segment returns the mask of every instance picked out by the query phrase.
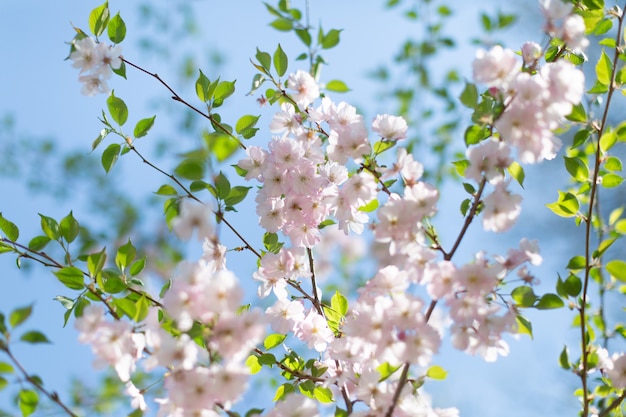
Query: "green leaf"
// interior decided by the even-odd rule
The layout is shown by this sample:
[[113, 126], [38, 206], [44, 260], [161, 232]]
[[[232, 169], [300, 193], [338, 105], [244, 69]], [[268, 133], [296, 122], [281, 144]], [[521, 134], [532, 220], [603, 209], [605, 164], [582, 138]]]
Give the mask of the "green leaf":
[[255, 374], [261, 371], [262, 367], [263, 366], [259, 363], [259, 359], [257, 355], [250, 355], [245, 362], [245, 364], [249, 369], [250, 370], [250, 374]]
[[61, 234], [67, 243], [70, 243], [74, 241], [78, 235], [80, 228], [78, 221], [74, 218], [71, 210], [68, 215], [61, 220], [60, 225]]
[[341, 30], [331, 29], [329, 32], [322, 36], [321, 45], [323, 49], [330, 49], [334, 47], [339, 43], [340, 39], [340, 34]]
[[106, 269], [102, 271], [101, 278], [102, 282], [101, 289], [105, 292], [111, 294], [116, 294], [121, 292], [127, 289], [127, 285], [123, 281], [119, 275], [117, 270]]
[[346, 83], [340, 80], [332, 80], [326, 83], [326, 90], [336, 92], [342, 93], [350, 91], [350, 89], [346, 84]]
[[131, 276], [135, 276], [139, 274], [144, 269], [146, 262], [146, 258], [144, 257], [134, 262], [131, 266], [129, 272]]
[[230, 191], [227, 198], [224, 199], [225, 204], [228, 206], [233, 206], [239, 203], [245, 199], [249, 191], [253, 187], [238, 186], [234, 186]]
[[205, 76], [201, 70], [199, 70], [199, 75], [196, 81], [195, 85], [197, 97], [203, 102], [208, 102], [211, 98], [209, 92], [210, 80]]
[[225, 99], [231, 96], [235, 91], [235, 81], [220, 81], [215, 87], [213, 95], [213, 107], [218, 107], [222, 105]]
[[125, 23], [118, 12], [108, 23], [108, 36], [110, 40], [114, 43], [118, 44], [122, 42], [125, 38], [126, 34], [126, 27]]
[[46, 335], [39, 331], [34, 330], [24, 333], [20, 338], [20, 340], [31, 344], [50, 343], [52, 342], [46, 337]]
[[307, 47], [311, 46], [312, 38], [310, 32], [306, 29], [295, 29], [295, 32], [298, 37]]
[[558, 295], [549, 293], [543, 295], [535, 306], [535, 308], [542, 310], [549, 309], [553, 309], [560, 308], [564, 306], [564, 302]]
[[245, 115], [240, 117], [235, 125], [235, 129], [238, 134], [242, 134], [247, 131], [255, 127], [260, 117], [260, 116], [249, 115]]
[[274, 53], [273, 58], [275, 70], [276, 70], [279, 77], [281, 77], [286, 73], [288, 65], [288, 58], [286, 54], [279, 43], [276, 50]]
[[18, 326], [24, 322], [29, 318], [32, 313], [32, 305], [23, 307], [17, 308], [10, 313], [9, 318], [9, 322], [10, 326], [14, 328]]
[[276, 19], [270, 23], [270, 26], [277, 30], [282, 31], [288, 31], [292, 30], [293, 26], [293, 22], [290, 20], [281, 17]]
[[533, 338], [532, 329], [532, 323], [522, 315], [518, 315], [517, 314], [516, 319], [518, 326], [518, 333], [521, 334], [528, 334], [531, 338], [532, 339]]
[[23, 389], [19, 391], [18, 397], [18, 401], [19, 407], [23, 417], [26, 417], [32, 414], [36, 411], [39, 401], [38, 395], [36, 391], [28, 389]]
[[275, 365], [277, 361], [275, 356], [273, 354], [269, 353], [263, 353], [259, 358], [259, 363], [263, 365], [271, 367], [271, 366]]
[[132, 263], [136, 255], [136, 250], [129, 238], [127, 243], [119, 248], [117, 252], [115, 261], [118, 268], [123, 272], [128, 265]]
[[1, 376], [0, 377], [0, 391], [7, 387], [9, 383], [7, 379]]
[[122, 126], [126, 123], [128, 116], [128, 109], [124, 101], [120, 98], [115, 96], [113, 90], [110, 95], [107, 99], [107, 106], [112, 118], [118, 125]]
[[54, 272], [55, 276], [59, 279], [60, 282], [64, 284], [67, 288], [75, 290], [82, 290], [84, 287], [84, 281], [83, 274], [81, 270], [75, 267], [71, 266], [72, 267], [65, 267], [59, 270]]
[[589, 172], [587, 167], [585, 163], [580, 158], [572, 157], [574, 158], [564, 157], [565, 166], [570, 175], [576, 180], [580, 182], [584, 182], [588, 180], [589, 176]]
[[41, 218], [41, 226], [42, 230], [45, 234], [48, 237], [52, 240], [58, 240], [60, 237], [60, 229], [58, 224], [56, 220], [50, 217], [39, 214]]
[[137, 308], [135, 302], [127, 298], [118, 298], [113, 300], [114, 305], [116, 306], [119, 311], [128, 317], [132, 319], [137, 315]]
[[623, 167], [622, 168], [622, 163], [620, 159], [614, 156], [610, 156], [605, 160], [604, 167], [606, 170], [615, 172], [616, 171], [622, 171]]
[[105, 3], [98, 7], [97, 7], [90, 12], [88, 23], [91, 32], [97, 37], [101, 35], [107, 27], [109, 20], [110, 14], [108, 6], [108, 2]]
[[610, 58], [603, 49], [600, 58], [595, 68], [598, 83], [599, 83], [605, 86], [610, 86], [611, 82], [612, 63]]
[[154, 194], [167, 196], [170, 195], [176, 195], [178, 194], [175, 188], [170, 185], [167, 184], [161, 185], [159, 189]]
[[513, 161], [509, 167], [507, 169], [508, 172], [520, 185], [523, 189], [523, 185], [525, 178], [525, 173], [523, 168], [518, 162], [514, 161]]
[[365, 205], [358, 208], [358, 211], [367, 212], [372, 212], [376, 210], [378, 208], [379, 204], [379, 200], [378, 199], [374, 199]]
[[107, 256], [106, 253], [106, 248], [104, 248], [99, 252], [93, 253], [88, 255], [87, 260], [87, 265], [89, 274], [92, 278], [98, 275], [102, 270], [105, 264]]
[[572, 110], [568, 116], [566, 116], [567, 119], [574, 122], [585, 123], [587, 120], [587, 116], [583, 105], [582, 102], [573, 106]]
[[381, 382], [387, 379], [401, 367], [401, 365], [397, 365], [393, 366], [388, 363], [389, 362], [384, 362], [376, 368], [381, 377], [380, 376], [379, 382]]
[[524, 285], [516, 287], [512, 292], [511, 296], [516, 303], [520, 307], [526, 307], [524, 308], [532, 307], [535, 302], [538, 298], [531, 287]]
[[184, 159], [174, 170], [177, 175], [183, 178], [190, 180], [201, 180], [204, 176], [204, 165], [202, 161], [195, 159]]
[[14, 369], [12, 365], [8, 363], [4, 362], [0, 362], [0, 374], [9, 374], [14, 372]]
[[602, 176], [602, 181], [601, 183], [604, 188], [613, 188], [619, 186], [623, 181], [624, 180], [620, 175], [612, 173], [609, 173]]
[[287, 335], [281, 334], [270, 334], [265, 338], [264, 343], [264, 349], [269, 350], [279, 345], [285, 340], [286, 336]]
[[437, 365], [433, 365], [427, 370], [426, 375], [427, 376], [433, 379], [438, 380], [444, 380], [447, 376], [447, 371], [441, 367]]
[[464, 139], [465, 137], [465, 142], [467, 146], [479, 143], [481, 141], [487, 138], [491, 135], [491, 131], [488, 128], [477, 125], [472, 125], [467, 128], [465, 132]]
[[567, 346], [564, 346], [564, 347], [560, 354], [559, 359], [559, 363], [562, 368], [568, 371], [571, 367], [568, 356], [568, 350]]
[[51, 240], [49, 237], [45, 236], [38, 236], [31, 239], [31, 240], [28, 245], [29, 249], [35, 251], [39, 251], [45, 248], [47, 245]]
[[275, 395], [272, 401], [277, 401], [283, 398], [289, 394], [294, 392], [295, 391], [295, 387], [291, 384], [287, 383], [284, 383], [277, 388]]
[[0, 229], [6, 238], [14, 242], [18, 241], [19, 235], [19, 230], [17, 226], [2, 216], [2, 214], [0, 211]]
[[626, 262], [621, 260], [612, 260], [606, 264], [606, 269], [609, 274], [616, 279], [623, 282], [626, 282]]
[[74, 300], [71, 299], [65, 296], [58, 295], [60, 296], [55, 296], [53, 299], [60, 302], [65, 309], [70, 310], [74, 307]]
[[257, 51], [255, 56], [260, 65], [268, 72], [270, 71], [271, 63], [271, 57], [269, 53], [261, 51], [257, 48], [256, 52]]
[[316, 386], [314, 389], [313, 394], [315, 399], [316, 399], [321, 403], [326, 404], [331, 403], [334, 401], [332, 392], [329, 388], [321, 386]]
[[465, 176], [465, 172], [467, 168], [470, 164], [468, 160], [464, 159], [465, 160], [453, 161], [452, 163], [454, 166], [459, 176], [463, 177]]
[[135, 138], [139, 138], [147, 135], [148, 131], [152, 128], [156, 115], [149, 118], [145, 118], [140, 120], [135, 126], [133, 134]]
[[101, 162], [104, 169], [107, 174], [116, 162], [120, 154], [121, 150], [121, 145], [115, 143], [108, 146], [105, 150], [102, 155]]
[[584, 256], [579, 255], [571, 258], [568, 263], [567, 268], [575, 271], [582, 270], [586, 268], [586, 260]]
[[618, 137], [615, 131], [608, 131], [604, 133], [603, 134], [600, 139], [600, 145], [601, 149], [605, 152], [611, 149], [617, 141]]
[[461, 94], [459, 98], [462, 104], [466, 107], [473, 109], [475, 108], [478, 102], [478, 91], [476, 85], [472, 83], [466, 82], [465, 87]]
[[343, 295], [337, 290], [331, 299], [331, 308], [335, 311], [339, 313], [342, 317], [345, 316], [348, 310], [348, 302], [347, 298]]
[[579, 207], [579, 203], [575, 195], [571, 193], [559, 191], [559, 196], [558, 201], [545, 205], [550, 209], [556, 214], [561, 217], [571, 217], [576, 216]]
[[226, 176], [225, 177], [221, 171], [215, 179], [215, 185], [217, 192], [217, 197], [220, 199], [224, 199], [229, 196], [231, 187], [229, 182]]

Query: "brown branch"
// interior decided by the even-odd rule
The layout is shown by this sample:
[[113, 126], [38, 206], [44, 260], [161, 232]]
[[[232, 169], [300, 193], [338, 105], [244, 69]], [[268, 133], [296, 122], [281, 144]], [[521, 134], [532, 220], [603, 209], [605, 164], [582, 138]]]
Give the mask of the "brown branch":
[[[579, 373], [583, 391], [583, 408], [582, 417], [588, 417], [589, 413], [589, 406], [592, 400], [589, 393], [587, 377], [588, 371], [588, 360], [589, 352], [587, 348], [586, 308], [591, 269], [593, 263], [591, 246], [592, 220], [598, 187], [598, 181], [601, 163], [602, 150], [600, 146], [600, 139], [605, 129], [612, 97], [616, 87], [615, 80], [619, 58], [619, 52], [620, 48], [616, 47], [614, 53], [613, 64], [608, 92], [601, 123], [597, 133], [598, 140], [596, 145], [595, 160], [595, 167], [592, 179], [585, 230], [585, 270], [581, 300], [581, 305], [579, 310], [581, 337], [581, 364], [582, 368]], [[618, 26], [616, 34], [616, 45], [620, 45], [621, 41], [623, 21], [624, 17], [623, 13], [618, 18]]]
[[45, 389], [37, 380], [30, 376], [23, 366], [11, 352], [8, 346], [4, 345], [5, 346], [0, 346], [0, 350], [4, 351], [20, 371], [26, 380], [38, 390], [64, 410], [68, 415], [74, 417], [78, 417], [78, 415], [71, 411], [68, 406], [63, 403], [56, 392], [50, 392]]
[[214, 117], [214, 116], [209, 113], [208, 114], [203, 112], [185, 100], [176, 93], [157, 73], [153, 73], [123, 58], [122, 61], [140, 71], [154, 78], [170, 91], [173, 100], [181, 103], [200, 115], [210, 121], [212, 125], [223, 133], [236, 140], [240, 147], [245, 150], [246, 146]]

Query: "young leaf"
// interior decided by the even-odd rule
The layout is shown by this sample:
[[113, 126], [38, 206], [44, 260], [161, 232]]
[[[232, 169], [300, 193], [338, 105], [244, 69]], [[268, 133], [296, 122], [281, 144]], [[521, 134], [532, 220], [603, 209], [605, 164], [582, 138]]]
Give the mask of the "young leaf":
[[265, 338], [264, 343], [264, 349], [269, 350], [279, 345], [285, 340], [286, 336], [287, 335], [281, 334], [270, 334]]
[[326, 90], [341, 93], [350, 91], [350, 89], [346, 84], [346, 83], [340, 80], [332, 80], [327, 83], [326, 84]]
[[553, 309], [560, 308], [564, 306], [564, 302], [557, 294], [545, 294], [540, 298], [538, 302], [534, 307], [541, 310], [548, 309]]
[[41, 218], [41, 228], [45, 235], [52, 240], [58, 240], [60, 237], [60, 229], [58, 224], [56, 220], [50, 217], [39, 214]]
[[135, 138], [139, 138], [147, 135], [148, 132], [151, 128], [153, 126], [156, 115], [149, 118], [145, 118], [140, 120], [135, 126], [133, 134]]
[[473, 109], [475, 108], [478, 102], [478, 91], [475, 84], [466, 82], [465, 87], [460, 96], [460, 100], [462, 104], [466, 107]]
[[54, 273], [61, 283], [63, 283], [67, 288], [75, 290], [82, 290], [84, 287], [84, 281], [83, 274], [81, 270], [77, 268], [72, 266], [73, 267], [65, 267], [55, 272]]
[[278, 46], [274, 54], [273, 58], [274, 62], [274, 66], [276, 70], [279, 77], [282, 77], [286, 72], [288, 65], [288, 58], [286, 54], [283, 50], [279, 43]]
[[126, 27], [125, 23], [118, 12], [110, 21], [108, 24], [108, 36], [110, 40], [114, 43], [118, 44], [122, 42], [125, 38], [126, 34]]
[[270, 71], [271, 63], [271, 57], [269, 53], [261, 51], [257, 48], [257, 52], [255, 56], [258, 61], [264, 69], [268, 72]]
[[339, 43], [340, 39], [340, 34], [341, 30], [331, 29], [329, 32], [324, 35], [323, 36], [321, 42], [320, 42], [323, 49], [330, 49], [334, 47]]
[[46, 335], [39, 331], [34, 330], [24, 333], [19, 339], [25, 342], [33, 344], [46, 343], [51, 343], [51, 342], [46, 336]]
[[427, 370], [426, 375], [427, 376], [433, 379], [438, 380], [443, 380], [445, 379], [447, 375], [447, 371], [441, 367], [437, 365], [433, 365]]
[[37, 392], [33, 390], [27, 389], [21, 389], [18, 395], [18, 401], [19, 407], [23, 417], [27, 417], [35, 412], [37, 408], [39, 402], [39, 398]]
[[128, 265], [132, 263], [136, 255], [136, 250], [129, 238], [128, 242], [120, 247], [117, 252], [115, 262], [118, 268], [123, 272]]
[[605, 86], [609, 86], [611, 82], [611, 78], [612, 64], [611, 60], [604, 50], [603, 50], [600, 58], [595, 68], [598, 83], [599, 83]]
[[115, 96], [113, 90], [107, 100], [107, 106], [113, 120], [121, 126], [122, 126], [126, 123], [128, 116], [128, 109], [124, 101], [120, 98]]
[[17, 226], [2, 216], [2, 214], [0, 211], [0, 229], [5, 236], [10, 240], [14, 242], [18, 241], [19, 235], [19, 230]]
[[105, 3], [97, 7], [90, 12], [88, 23], [91, 31], [96, 37], [100, 36], [104, 31], [107, 27], [110, 18], [110, 14], [108, 6], [108, 2]]
[[66, 242], [69, 243], [73, 242], [78, 235], [80, 228], [78, 221], [74, 218], [71, 210], [68, 215], [61, 220], [60, 225], [61, 233]]
[[620, 281], [626, 282], [626, 262], [619, 260], [613, 260], [608, 262], [606, 266], [606, 270], [608, 271], [611, 276]]
[[32, 305], [23, 307], [17, 308], [10, 313], [9, 318], [9, 322], [10, 326], [14, 328], [18, 326], [24, 322], [29, 318], [32, 313]]
[[211, 98], [209, 92], [210, 80], [205, 76], [201, 70], [199, 70], [199, 75], [196, 81], [195, 87], [197, 96], [200, 100], [204, 102], [208, 102]]
[[106, 173], [108, 173], [119, 157], [121, 150], [121, 145], [115, 143], [108, 146], [105, 150], [102, 155], [101, 162], [104, 169]]

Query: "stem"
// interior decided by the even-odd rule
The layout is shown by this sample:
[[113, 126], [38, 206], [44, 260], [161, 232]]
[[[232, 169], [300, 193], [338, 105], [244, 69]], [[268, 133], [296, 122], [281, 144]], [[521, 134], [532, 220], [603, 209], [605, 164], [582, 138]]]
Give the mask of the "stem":
[[[462, 228], [451, 250], [447, 252], [437, 243], [439, 249], [444, 255], [444, 260], [448, 261], [451, 260], [459, 246], [475, 216], [481, 201], [482, 196], [487, 180], [483, 177], [478, 189], [474, 196], [471, 207], [468, 213]], [[385, 415], [385, 417], [392, 417], [394, 409], [399, 400], [401, 392], [408, 380], [408, 374], [411, 363], [407, 361], [403, 366], [402, 372], [390, 406]], [[437, 304], [438, 300], [432, 300], [425, 314], [425, 323], [428, 323]]]
[[68, 406], [63, 403], [56, 392], [50, 392], [45, 389], [41, 384], [30, 376], [20, 362], [15, 357], [10, 350], [8, 346], [2, 346], [0, 350], [4, 351], [19, 370], [27, 381], [52, 401], [62, 408], [68, 415], [74, 417], [78, 417], [78, 415], [71, 411]]
[[200, 115], [209, 120], [214, 127], [235, 140], [241, 148], [245, 150], [246, 146], [217, 120], [209, 112], [208, 114], [203, 112], [186, 101], [175, 92], [157, 73], [153, 73], [123, 58], [122, 59], [123, 62], [148, 75], [154, 78], [161, 83], [164, 87], [168, 89], [172, 95], [172, 99], [181, 103]]
[[[617, 46], [614, 52], [613, 63], [610, 80], [611, 82], [607, 95], [606, 103], [597, 135], [598, 139], [596, 146], [594, 171], [591, 186], [588, 209], [585, 227], [585, 269], [583, 285], [583, 289], [581, 297], [581, 304], [579, 309], [582, 357], [581, 358], [581, 368], [579, 373], [581, 380], [583, 392], [583, 406], [582, 417], [589, 417], [589, 405], [592, 400], [588, 388], [587, 373], [588, 375], [588, 359], [589, 353], [588, 348], [586, 316], [586, 308], [588, 291], [591, 271], [593, 262], [591, 245], [592, 223], [594, 208], [596, 204], [596, 197], [598, 190], [598, 181], [601, 162], [602, 151], [600, 147], [600, 139], [604, 131], [613, 94], [615, 90], [615, 78], [617, 70], [617, 64], [619, 60], [619, 49]], [[624, 15], [622, 14], [618, 19], [618, 27], [616, 37], [616, 45], [620, 46], [621, 42], [622, 28]]]
[[311, 248], [307, 248], [307, 253], [309, 262], [309, 266], [311, 275], [311, 282], [314, 301], [314, 305], [316, 309], [320, 315], [324, 316], [324, 315], [318, 295], [314, 266], [314, 262]]
[[[16, 253], [18, 253], [19, 257], [27, 258], [39, 263], [45, 267], [61, 269], [65, 267], [64, 265], [58, 262], [44, 252], [34, 251], [23, 245], [5, 238], [0, 238], [0, 242], [2, 242], [13, 246]], [[119, 320], [120, 316], [116, 312], [114, 308], [110, 305], [107, 299], [102, 296], [103, 295], [93, 287], [93, 282], [89, 285], [85, 285], [85, 289], [91, 293], [101, 301], [107, 308], [115, 320]], [[83, 275], [90, 279], [92, 279], [88, 272], [81, 271]]]
[[604, 410], [600, 413], [599, 412], [598, 417], [605, 417], [609, 416], [610, 412], [619, 406], [626, 398], [626, 390], [624, 390], [621, 395], [617, 398]]
[[[132, 143], [127, 142], [129, 149], [133, 151], [143, 162], [152, 168], [170, 179], [184, 191], [187, 197], [201, 204], [205, 204], [200, 200], [183, 184], [172, 174], [166, 172], [152, 163], [143, 156]], [[260, 259], [261, 257], [260, 253], [255, 250], [247, 241], [225, 218], [222, 212], [218, 211], [212, 212], [241, 240], [245, 247], [253, 253]]]

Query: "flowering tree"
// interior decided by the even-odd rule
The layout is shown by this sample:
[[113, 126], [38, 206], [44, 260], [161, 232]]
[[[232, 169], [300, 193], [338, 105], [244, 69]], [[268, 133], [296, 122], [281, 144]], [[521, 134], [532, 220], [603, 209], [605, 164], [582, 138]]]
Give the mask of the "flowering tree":
[[[159, 291], [147, 284], [165, 253], [141, 256], [149, 252], [127, 240], [111, 251], [95, 239], [86, 239], [72, 213], [58, 220], [41, 214], [41, 234], [23, 242], [16, 224], [0, 215], [0, 251], [48, 267], [68, 292], [55, 298], [66, 308], [64, 320], [79, 331], [79, 341], [91, 345], [98, 366], [111, 368], [136, 417], [155, 409], [162, 416], [321, 416], [457, 416], [455, 404], [434, 408], [425, 393], [431, 380], [445, 379], [447, 371], [434, 363], [443, 343], [491, 362], [510, 352], [505, 334], [532, 334], [532, 326], [523, 311], [570, 307], [580, 338], [578, 345], [565, 347], [557, 362], [581, 382], [576, 394], [583, 417], [623, 415], [626, 392], [626, 355], [619, 350], [626, 335], [623, 323], [609, 323], [603, 308], [608, 293], [623, 297], [626, 265], [615, 250], [626, 231], [623, 208], [600, 206], [600, 190], [618, 187], [622, 183], [619, 147], [626, 139], [625, 122], [610, 123], [613, 95], [626, 81], [622, 8], [593, 0], [570, 3], [554, 0], [540, 1], [548, 40], [542, 45], [531, 40], [512, 49], [499, 45], [478, 49], [472, 64], [473, 82], [467, 82], [458, 100], [472, 112], [464, 122], [465, 155], [429, 168], [420, 162], [408, 117], [384, 113], [367, 122], [352, 105], [334, 98], [348, 87], [343, 81], [321, 79], [322, 54], [340, 43], [340, 29], [312, 28], [307, 15], [284, 0], [267, 7], [276, 29], [294, 33], [304, 46], [298, 69], [279, 44], [271, 53], [256, 48], [251, 94], [260, 94], [259, 103], [273, 108], [268, 132], [262, 129], [259, 115], [246, 114], [228, 122], [219, 110], [236, 91], [234, 81], [211, 80], [199, 70], [193, 100], [182, 97], [166, 80], [121, 51], [127, 27], [120, 13], [113, 16], [106, 2], [89, 14], [87, 30], [76, 27], [68, 57], [87, 96], [107, 95], [100, 132], [91, 149], [102, 149], [101, 166], [109, 173], [121, 156], [133, 154], [168, 181], [154, 191], [164, 199], [164, 222], [179, 240], [197, 240], [203, 254], [175, 261]], [[547, 207], [557, 216], [572, 219], [570, 227], [584, 229], [584, 240], [566, 264], [567, 275], [554, 277], [555, 293], [535, 294], [532, 267], [541, 264], [540, 242], [523, 238], [517, 246], [492, 255], [478, 247], [471, 262], [457, 261], [457, 251], [478, 220], [487, 232], [506, 233], [519, 218], [526, 165], [553, 162], [560, 152], [572, 185], [566, 190], [552, 190], [559, 197]], [[141, 140], [159, 125], [154, 115], [129, 124], [129, 107], [110, 87], [130, 71], [140, 73], [211, 126], [200, 149], [183, 155], [171, 172], [144, 156]], [[25, 306], [0, 315], [0, 348], [6, 360], [0, 364], [1, 374], [17, 374], [30, 385], [19, 390], [18, 403], [23, 416], [34, 413], [42, 394], [72, 417], [80, 411], [23, 367], [14, 353], [12, 337], [33, 310]], [[465, 220], [450, 243], [438, 233], [445, 220], [436, 216], [442, 183], [450, 166], [465, 197], [459, 207]], [[253, 197], [262, 239], [252, 241], [250, 231], [231, 220], [233, 212], [248, 210], [241, 202]], [[274, 400], [255, 404], [242, 400], [254, 379], [275, 378]], [[603, 48], [587, 87], [582, 69], [591, 34]], [[344, 285], [331, 279], [347, 272], [359, 257], [367, 269], [363, 282]], [[227, 258], [256, 265], [252, 276], [237, 276], [226, 263]], [[47, 343], [44, 332], [29, 331], [18, 336], [27, 343]], [[257, 298], [244, 300], [244, 285], [256, 285]], [[226, 248], [221, 233], [234, 235], [239, 246]], [[216, 169], [232, 156], [237, 163]], [[438, 95], [455, 102], [449, 90]], [[444, 17], [451, 11], [442, 6], [438, 13]], [[332, 284], [319, 284], [326, 274]], [[0, 388], [9, 381], [2, 375]]]

